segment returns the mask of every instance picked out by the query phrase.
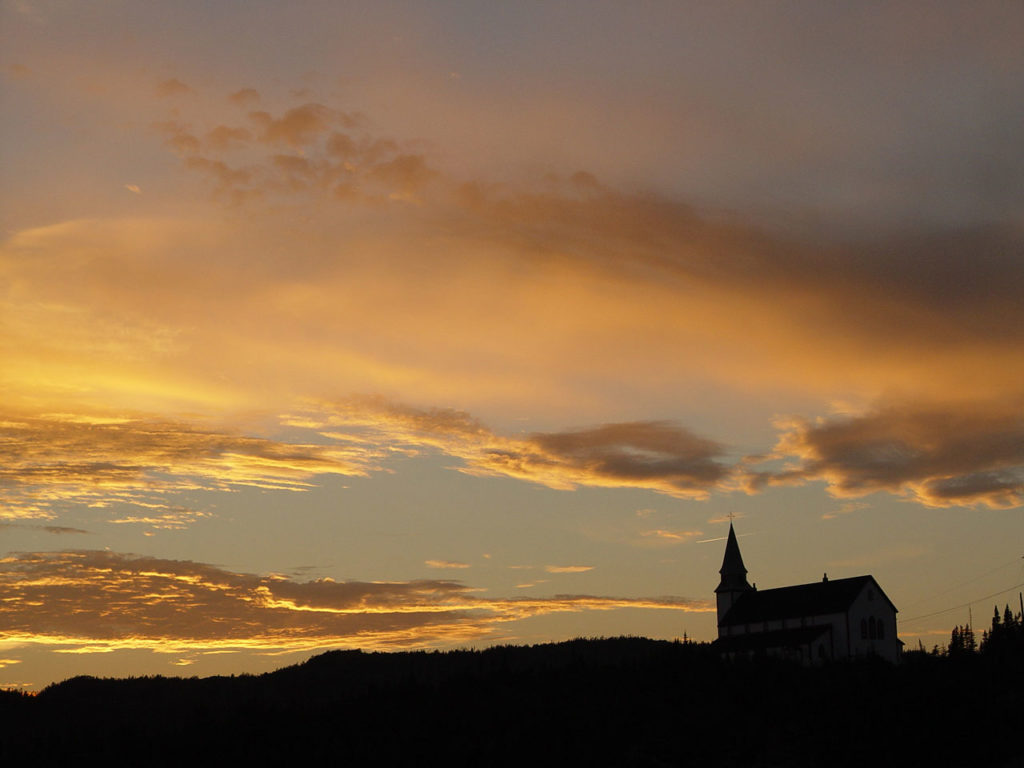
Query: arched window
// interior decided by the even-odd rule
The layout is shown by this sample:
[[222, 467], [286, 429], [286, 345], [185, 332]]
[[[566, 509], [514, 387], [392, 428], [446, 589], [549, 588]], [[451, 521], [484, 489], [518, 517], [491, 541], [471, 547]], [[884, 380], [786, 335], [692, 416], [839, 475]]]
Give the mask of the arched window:
[[877, 624], [877, 635], [879, 640], [884, 640], [884, 622], [882, 619], [878, 619]]
[[868, 639], [868, 627], [866, 619], [861, 619], [860, 624], [861, 635], [861, 639], [864, 640]]
[[873, 640], [876, 639], [876, 621], [874, 617], [870, 617], [868, 620], [869, 638]]

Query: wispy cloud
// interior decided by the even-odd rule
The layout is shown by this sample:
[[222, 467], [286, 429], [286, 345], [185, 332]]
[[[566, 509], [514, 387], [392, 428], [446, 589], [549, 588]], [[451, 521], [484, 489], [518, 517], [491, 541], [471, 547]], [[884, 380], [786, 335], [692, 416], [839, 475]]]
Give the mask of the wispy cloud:
[[545, 565], [544, 570], [549, 573], [556, 573], [560, 574], [565, 573], [580, 573], [589, 571], [594, 569], [594, 566], [572, 565], [561, 566], [557, 565]]
[[581, 485], [647, 488], [678, 497], [706, 498], [710, 490], [727, 485], [731, 468], [717, 460], [725, 450], [713, 441], [696, 436], [684, 428], [665, 422], [641, 422], [609, 424], [587, 429], [553, 433], [538, 433], [523, 437], [506, 437], [496, 434], [467, 413], [450, 409], [422, 410], [376, 398], [357, 398], [320, 404], [318, 410], [291, 417], [292, 423], [321, 430], [325, 436], [347, 437], [353, 428], [369, 435], [373, 441], [391, 444], [398, 450], [414, 451], [432, 447], [466, 462], [460, 471], [477, 475], [504, 475], [560, 489], [571, 489]]
[[230, 94], [229, 99], [231, 103], [240, 107], [251, 107], [259, 104], [261, 99], [258, 91], [252, 88], [244, 88]]
[[[836, 389], [871, 393], [898, 386], [918, 397], [972, 396], [980, 406], [955, 424], [970, 433], [986, 429], [984, 411], [1019, 393], [1024, 369], [1024, 317], [1020, 226], [1004, 222], [951, 230], [907, 229], [858, 238], [803, 237], [742, 219], [704, 214], [669, 196], [626, 192], [584, 170], [512, 182], [459, 177], [416, 140], [384, 135], [354, 109], [314, 100], [255, 109], [259, 93], [243, 88], [209, 112], [178, 99], [154, 125], [188, 170], [205, 176], [230, 205], [244, 207], [246, 227], [238, 229], [199, 206], [182, 219], [105, 219], [69, 221], [17, 232], [0, 245], [0, 270], [13, 288], [0, 296], [5, 318], [1, 383], [23, 403], [75, 400], [110, 405], [128, 398], [154, 400], [150, 413], [181, 413], [183, 404], [221, 412], [239, 401], [281, 413], [301, 395], [317, 405], [294, 417], [316, 427], [333, 446], [293, 446], [237, 436], [203, 437], [189, 426], [156, 427], [149, 447], [95, 449], [57, 446], [31, 468], [15, 449], [14, 483], [21, 499], [4, 514], [45, 516], [56, 489], [152, 487], [302, 487], [320, 474], [364, 474], [384, 461], [380, 452], [437, 450], [458, 459], [463, 473], [516, 478], [554, 488], [629, 487], [697, 500], [736, 486], [739, 474], [724, 444], [673, 421], [575, 418], [579, 412], [636, 414], [621, 401], [658, 402], [671, 413], [684, 388], [700, 384], [833, 396]], [[978, 459], [976, 468], [897, 479], [899, 459], [871, 471], [824, 440], [837, 430], [794, 422], [780, 448], [801, 461], [794, 471], [753, 474], [748, 489], [821, 477], [846, 496], [874, 488], [905, 493], [928, 504], [1017, 505], [1020, 500], [1019, 462]], [[514, 404], [546, 416], [569, 411], [579, 428], [511, 435], [488, 427], [464, 410], [417, 408], [396, 404], [411, 395], [419, 402]], [[201, 440], [206, 447], [162, 457], [155, 443]], [[100, 441], [126, 442], [132, 427], [97, 429]], [[344, 399], [345, 392], [387, 392], [387, 398]], [[177, 79], [165, 90], [184, 94]]]
[[82, 529], [71, 527], [55, 525], [45, 525], [25, 523], [0, 522], [0, 530], [5, 529], [18, 529], [37, 530], [56, 535], [64, 535], [71, 534], [86, 535], [90, 533], [89, 531]]
[[297, 650], [330, 647], [411, 647], [484, 638], [499, 624], [548, 613], [625, 608], [690, 611], [710, 611], [708, 601], [676, 598], [621, 598], [581, 595], [559, 595], [543, 598], [483, 598], [459, 582], [440, 580], [397, 582], [337, 582], [327, 579], [299, 583], [283, 577], [233, 573], [200, 563], [91, 551], [16, 553], [0, 560], [0, 581], [6, 598], [0, 606], [0, 641], [35, 643], [69, 651], [94, 652], [138, 648], [175, 652], [229, 648]]
[[[248, 223], [241, 229], [199, 204], [162, 223], [149, 218], [64, 221], [17, 232], [0, 247], [0, 268], [18, 288], [1, 307], [11, 316], [11, 371], [19, 390], [43, 384], [57, 391], [71, 380], [94, 397], [116, 385], [127, 386], [126, 355], [142, 358], [132, 375], [176, 390], [182, 377], [208, 388], [233, 386], [223, 397], [261, 397], [280, 409], [289, 394], [329, 397], [360, 391], [470, 407], [487, 401], [547, 412], [609, 405], [628, 415], [622, 401], [661, 403], [667, 413], [694, 391], [769, 389], [832, 398], [837, 391], [874, 393], [895, 387], [931, 397], [1002, 397], [1018, 388], [1024, 372], [1024, 310], [1017, 299], [1024, 276], [1019, 258], [1024, 232], [1013, 222], [893, 230], [854, 237], [804, 236], [773, 221], [704, 213], [667, 194], [636, 194], [579, 168], [513, 182], [454, 170], [441, 153], [414, 137], [389, 137], [348, 105], [312, 100], [254, 110], [255, 90], [243, 89], [212, 107], [160, 101], [153, 124], [186, 172], [207, 180], [212, 194]], [[705, 486], [703, 475], [716, 467], [690, 462], [675, 483], [677, 490]], [[174, 338], [173, 348], [149, 349], [160, 339]], [[568, 423], [604, 423], [598, 418], [572, 418]], [[621, 472], [646, 471], [627, 461]]]
[[443, 560], [426, 560], [424, 564], [428, 567], [438, 569], [465, 569], [470, 567], [470, 565], [463, 562]]
[[730, 512], [730, 513], [722, 515], [717, 515], [707, 520], [708, 524], [718, 524], [730, 522], [734, 519], [741, 519], [746, 515], [736, 514]]
[[[120, 500], [146, 509], [146, 521], [177, 526], [202, 513], [166, 503], [159, 497], [166, 493], [203, 488], [224, 490], [241, 487], [297, 491], [311, 487], [311, 479], [322, 474], [359, 475], [367, 473], [367, 451], [347, 451], [343, 447], [284, 443], [234, 434], [200, 429], [193, 425], [161, 419], [90, 419], [67, 414], [36, 416], [9, 414], [0, 420], [0, 514], [4, 517], [52, 517], [55, 504], [71, 501], [102, 508]], [[126, 517], [121, 522], [139, 522]]]
[[822, 514], [822, 519], [834, 519], [840, 516], [851, 514], [864, 509], [870, 508], [871, 505], [865, 502], [850, 501], [842, 504], [836, 509]]
[[193, 89], [175, 77], [161, 82], [156, 87], [156, 91], [159, 96], [164, 97], [171, 97], [187, 95], [194, 93]]
[[701, 531], [689, 530], [677, 530], [655, 529], [640, 532], [642, 537], [648, 537], [662, 540], [673, 543], [682, 543], [698, 536], [703, 535]]
[[[985, 379], [971, 388], [1000, 392], [1023, 368], [1006, 353], [1023, 341], [1024, 316], [1016, 299], [1024, 269], [1010, 254], [1020, 251], [1024, 233], [1011, 222], [947, 230], [907, 229], [861, 238], [804, 238], [738, 219], [701, 215], [683, 202], [652, 194], [636, 195], [602, 183], [585, 170], [514, 185], [481, 178], [459, 178], [441, 168], [417, 142], [375, 135], [357, 112], [310, 101], [278, 112], [251, 112], [238, 124], [195, 127], [176, 119], [163, 123], [171, 142], [186, 158], [186, 166], [209, 176], [223, 199], [237, 201], [276, 198], [337, 206], [413, 200], [425, 204], [424, 210], [396, 209], [408, 228], [443, 234], [444, 247], [464, 269], [463, 253], [485, 254], [489, 267], [508, 274], [506, 259], [540, 272], [556, 266], [588, 280], [615, 281], [617, 300], [608, 306], [620, 320], [631, 314], [613, 309], [623, 298], [637, 299], [633, 309], [657, 321], [621, 340], [623, 348], [666, 334], [699, 354], [703, 367], [727, 380], [742, 366], [747, 374], [817, 389], [834, 388], [853, 375], [874, 385], [912, 376], [916, 384], [946, 394], [970, 384], [954, 364], [966, 359], [985, 368]], [[692, 338], [695, 325], [716, 328], [714, 347]], [[231, 152], [224, 136], [232, 135], [246, 152]]]

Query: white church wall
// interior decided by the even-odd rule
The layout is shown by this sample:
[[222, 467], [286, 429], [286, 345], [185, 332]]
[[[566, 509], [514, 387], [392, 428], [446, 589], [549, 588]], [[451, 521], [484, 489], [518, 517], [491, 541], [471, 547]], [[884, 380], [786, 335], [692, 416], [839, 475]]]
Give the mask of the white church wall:
[[897, 635], [896, 612], [875, 584], [868, 582], [850, 607], [850, 656], [876, 655], [895, 663], [899, 657], [899, 643]]

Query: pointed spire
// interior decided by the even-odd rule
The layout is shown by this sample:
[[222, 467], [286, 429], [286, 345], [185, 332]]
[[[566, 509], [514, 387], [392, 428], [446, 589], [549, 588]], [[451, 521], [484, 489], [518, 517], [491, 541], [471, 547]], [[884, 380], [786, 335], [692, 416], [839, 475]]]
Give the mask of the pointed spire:
[[730, 521], [730, 526], [725, 553], [720, 571], [721, 581], [715, 592], [729, 592], [750, 590], [751, 587], [746, 578], [747, 570], [744, 565], [732, 523]]

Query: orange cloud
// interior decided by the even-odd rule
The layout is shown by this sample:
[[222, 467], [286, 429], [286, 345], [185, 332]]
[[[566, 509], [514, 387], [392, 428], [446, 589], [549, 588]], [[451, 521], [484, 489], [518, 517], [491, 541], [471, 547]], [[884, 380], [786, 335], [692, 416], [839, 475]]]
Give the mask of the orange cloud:
[[[239, 139], [240, 149], [186, 151], [182, 166], [207, 178], [220, 200], [247, 208], [244, 227], [198, 211], [186, 219], [70, 222], [18, 233], [5, 244], [0, 260], [20, 299], [4, 307], [14, 319], [32, 314], [52, 328], [43, 344], [86, 333], [111, 345], [127, 337], [150, 338], [152, 326], [179, 340], [180, 353], [160, 376], [194, 375], [209, 385], [238, 381], [241, 397], [257, 391], [279, 400], [292, 393], [326, 397], [359, 390], [475, 408], [481, 403], [546, 411], [617, 412], [679, 408], [697, 390], [724, 398], [749, 391], [863, 399], [887, 389], [932, 396], [1002, 397], [1024, 377], [1024, 317], [1010, 290], [1022, 280], [1018, 264], [999, 255], [1020, 250], [1021, 233], [999, 228], [951, 239], [941, 275], [915, 282], [913, 269], [934, 247], [924, 235], [856, 246], [809, 243], [698, 214], [678, 202], [563, 181], [520, 187], [459, 183], [440, 171], [429, 157], [354, 131], [337, 155], [329, 152], [336, 130], [315, 135], [299, 152]], [[244, 130], [220, 120], [189, 130], [181, 119], [168, 129], [173, 141], [191, 145], [218, 128]], [[27, 324], [19, 356], [39, 358], [37, 324]], [[376, 206], [390, 195], [414, 193], [420, 206]], [[77, 366], [93, 377], [105, 369], [82, 361]], [[897, 247], [905, 261], [883, 259], [887, 247]], [[53, 361], [33, 359], [32, 371], [45, 370]]]
[[[176, 217], [68, 221], [15, 233], [0, 246], [3, 369], [0, 384], [21, 407], [57, 402], [158, 413], [258, 408], [277, 413], [292, 410], [295, 396], [333, 402], [351, 392], [383, 393], [391, 401], [454, 403], [496, 421], [515, 408], [541, 424], [599, 424], [589, 429], [513, 436], [478, 425], [443, 426], [382, 409], [365, 417], [377, 440], [412, 451], [434, 448], [462, 459], [465, 472], [516, 477], [554, 487], [638, 487], [695, 499], [735, 483], [725, 446], [656, 417], [721, 407], [755, 391], [762, 398], [869, 401], [885, 390], [935, 400], [956, 396], [994, 402], [1019, 393], [1024, 368], [1024, 311], [1018, 298], [1024, 275], [1021, 228], [999, 223], [962, 231], [904, 231], [871, 238], [803, 238], [730, 217], [698, 212], [677, 200], [622, 191], [584, 171], [514, 183], [457, 178], [420, 144], [377, 135], [353, 112], [310, 101], [290, 108], [269, 105], [248, 121], [185, 104], [158, 128], [182, 158], [182, 167], [203, 177], [234, 213], [196, 204]], [[347, 435], [354, 423], [336, 415], [317, 419]]]
[[51, 517], [54, 504], [65, 501], [105, 506], [117, 500], [147, 509], [148, 517], [122, 517], [119, 522], [145, 522], [178, 528], [203, 513], [160, 502], [161, 494], [196, 488], [254, 487], [267, 489], [300, 490], [310, 487], [312, 478], [323, 474], [364, 475], [373, 460], [371, 449], [347, 450], [339, 446], [300, 445], [197, 429], [187, 424], [155, 419], [93, 419], [68, 415], [32, 416], [9, 414], [0, 421], [0, 483], [5, 489], [0, 505], [0, 517]]
[[639, 534], [643, 537], [648, 537], [663, 540], [674, 543], [680, 543], [704, 534], [700, 531], [655, 529], [643, 531]]
[[223, 151], [228, 149], [237, 144], [239, 145], [244, 144], [252, 140], [252, 136], [251, 132], [244, 128], [238, 127], [231, 127], [223, 125], [218, 125], [207, 133], [205, 139], [205, 144], [215, 150]]
[[180, 156], [184, 156], [198, 153], [202, 146], [198, 137], [193, 133], [190, 126], [181, 124], [174, 120], [153, 123], [153, 128], [164, 135], [165, 144]]
[[288, 110], [279, 118], [275, 118], [269, 113], [261, 111], [249, 113], [249, 119], [261, 129], [261, 140], [270, 143], [285, 143], [297, 148], [302, 147], [317, 139], [334, 125], [339, 124], [347, 128], [357, 123], [356, 118], [315, 103], [308, 103]]
[[176, 78], [172, 78], [161, 82], [157, 86], [156, 91], [159, 96], [164, 97], [171, 97], [185, 95], [194, 93], [192, 88], [187, 85]]
[[0, 605], [0, 640], [15, 643], [35, 643], [75, 652], [99, 652], [128, 648], [146, 648], [168, 652], [228, 648], [304, 650], [331, 647], [379, 648], [420, 646], [485, 637], [496, 624], [554, 612], [640, 608], [655, 610], [711, 611], [707, 601], [562, 595], [546, 598], [491, 599], [474, 596], [470, 588], [453, 581], [425, 580], [406, 582], [335, 582], [328, 579], [298, 583], [282, 577], [231, 573], [209, 565], [106, 552], [75, 552], [17, 553], [0, 560], [0, 581], [6, 598]]
[[724, 451], [717, 443], [696, 436], [681, 427], [659, 422], [643, 422], [603, 425], [592, 429], [553, 433], [541, 433], [519, 438], [499, 436], [466, 413], [449, 409], [420, 410], [374, 398], [357, 398], [321, 404], [319, 412], [302, 414], [287, 420], [291, 423], [319, 429], [326, 437], [347, 438], [353, 429], [368, 434], [375, 444], [390, 444], [401, 450], [414, 452], [429, 447], [462, 459], [466, 465], [460, 469], [468, 474], [509, 476], [559, 489], [571, 489], [580, 485], [646, 488], [678, 497], [706, 498], [710, 490], [729, 485], [731, 469], [716, 460]]
[[233, 104], [242, 107], [248, 107], [256, 105], [260, 102], [260, 95], [254, 88], [244, 88], [229, 95], [229, 101]]
[[593, 570], [594, 566], [589, 566], [573, 565], [565, 566], [548, 565], [543, 568], [547, 573], [581, 573]]

